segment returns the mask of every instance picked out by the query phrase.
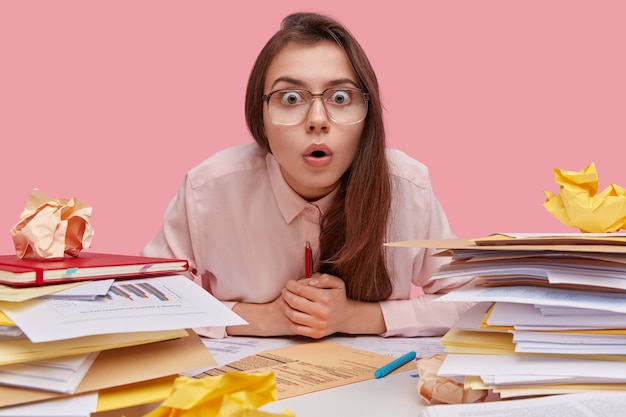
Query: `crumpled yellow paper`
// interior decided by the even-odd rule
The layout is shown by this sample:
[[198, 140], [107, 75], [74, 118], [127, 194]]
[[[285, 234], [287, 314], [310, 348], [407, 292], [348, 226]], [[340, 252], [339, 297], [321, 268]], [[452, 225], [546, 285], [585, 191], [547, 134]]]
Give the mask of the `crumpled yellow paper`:
[[260, 411], [259, 407], [276, 399], [277, 393], [274, 374], [270, 372], [266, 373], [250, 374], [239, 372], [229, 372], [222, 375], [197, 378], [182, 376], [175, 380], [172, 394], [157, 408], [143, 417], [239, 417], [296, 416], [291, 411], [285, 410], [280, 414], [276, 414]]
[[82, 249], [90, 247], [94, 232], [90, 222], [92, 207], [74, 198], [68, 199], [56, 199], [35, 188], [31, 193], [24, 209], [20, 216], [20, 220], [10, 231], [12, 236], [17, 256], [21, 258], [50, 259], [58, 259], [63, 258], [65, 254], [76, 257]]
[[560, 186], [560, 194], [556, 195], [544, 190], [546, 197], [544, 207], [566, 226], [577, 228], [582, 232], [597, 233], [615, 232], [625, 227], [626, 223], [626, 190], [621, 186], [614, 184], [607, 186], [601, 193], [596, 195], [598, 188], [598, 178], [595, 163], [591, 164], [579, 172], [561, 170], [563, 169], [554, 168], [555, 180]]
[[428, 404], [455, 404], [480, 402], [484, 400], [490, 392], [486, 390], [473, 390], [464, 388], [464, 384], [450, 377], [438, 376], [439, 369], [446, 355], [438, 353], [428, 358], [421, 359], [417, 361], [417, 366], [419, 377], [417, 388], [420, 395]]

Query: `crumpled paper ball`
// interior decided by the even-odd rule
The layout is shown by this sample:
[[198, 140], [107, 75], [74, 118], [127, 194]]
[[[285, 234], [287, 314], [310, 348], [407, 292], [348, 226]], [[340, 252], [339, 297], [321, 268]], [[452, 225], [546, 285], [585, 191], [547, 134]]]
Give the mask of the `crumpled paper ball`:
[[489, 395], [489, 390], [479, 390], [465, 389], [463, 383], [452, 378], [438, 375], [438, 371], [446, 356], [445, 354], [438, 353], [428, 358], [424, 358], [417, 361], [417, 366], [419, 377], [417, 388], [420, 395], [428, 404], [456, 404], [482, 402]]
[[82, 249], [90, 247], [94, 232], [90, 222], [92, 207], [74, 198], [68, 199], [60, 198], [56, 199], [34, 188], [31, 193], [24, 209], [20, 216], [20, 221], [10, 230], [13, 240], [17, 256], [21, 258], [48, 259], [59, 259], [67, 255], [76, 257]]
[[143, 417], [258, 417], [281, 416], [296, 417], [290, 410], [285, 410], [280, 414], [265, 412], [257, 409], [263, 405], [276, 400], [277, 396], [275, 377], [272, 372], [252, 374], [232, 371], [222, 375], [197, 378], [182, 376], [176, 378], [172, 392], [159, 407]]
[[566, 226], [579, 229], [581, 232], [600, 233], [614, 232], [624, 228], [626, 224], [626, 190], [618, 185], [612, 184], [605, 188], [600, 194], [596, 194], [598, 190], [598, 177], [595, 164], [591, 164], [579, 172], [562, 170], [563, 169], [554, 168], [555, 180], [560, 186], [560, 192], [556, 195], [544, 190], [546, 197], [544, 207]]

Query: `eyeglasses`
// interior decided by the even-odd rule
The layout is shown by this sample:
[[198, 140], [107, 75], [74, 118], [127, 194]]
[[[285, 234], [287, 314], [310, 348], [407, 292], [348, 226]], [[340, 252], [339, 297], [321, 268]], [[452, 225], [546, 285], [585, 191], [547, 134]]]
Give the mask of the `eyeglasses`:
[[272, 123], [280, 125], [296, 125], [305, 121], [314, 99], [320, 99], [329, 118], [333, 121], [340, 124], [355, 124], [364, 120], [367, 114], [370, 95], [356, 88], [345, 88], [330, 88], [325, 90], [320, 94], [314, 94], [307, 90], [299, 89], [284, 89], [271, 92], [262, 96], [262, 100], [268, 103], [268, 114]]

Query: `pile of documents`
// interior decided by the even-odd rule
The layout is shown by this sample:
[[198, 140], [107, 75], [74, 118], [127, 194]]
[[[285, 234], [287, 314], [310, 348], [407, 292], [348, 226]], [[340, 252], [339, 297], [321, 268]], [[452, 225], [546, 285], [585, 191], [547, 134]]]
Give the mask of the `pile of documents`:
[[400, 242], [396, 246], [415, 246], [442, 249], [437, 255], [451, 256], [451, 261], [443, 266], [434, 274], [433, 279], [443, 279], [453, 276], [472, 276], [476, 278], [472, 284], [442, 296], [439, 301], [477, 302], [476, 306], [452, 329], [442, 338], [447, 354], [438, 375], [464, 378], [466, 388], [492, 390], [504, 398], [604, 390], [626, 390], [626, 235], [617, 233], [607, 234], [586, 234], [557, 235], [503, 234], [469, 241], [461, 240]]
[[[98, 393], [98, 411], [163, 400], [169, 393], [172, 381], [182, 373], [215, 366], [216, 362], [192, 329], [196, 327], [233, 325], [246, 323], [207, 292], [183, 275], [165, 275], [145, 278], [119, 280], [109, 279], [32, 287], [20, 287], [0, 286], [0, 410], [9, 407], [86, 393]], [[143, 393], [150, 392], [147, 396], [127, 395], [136, 386]], [[154, 383], [155, 390], [146, 389], [146, 384]], [[124, 392], [126, 395], [115, 398], [115, 392]]]

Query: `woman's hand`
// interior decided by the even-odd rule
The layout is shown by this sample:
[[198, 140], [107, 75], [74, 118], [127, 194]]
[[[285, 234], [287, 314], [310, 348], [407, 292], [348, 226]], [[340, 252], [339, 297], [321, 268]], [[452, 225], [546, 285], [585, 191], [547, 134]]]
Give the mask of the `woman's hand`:
[[248, 325], [227, 326], [227, 332], [229, 335], [250, 336], [284, 336], [297, 334], [291, 328], [291, 324], [287, 317], [283, 314], [284, 304], [285, 304], [282, 294], [273, 301], [265, 304], [243, 303], [238, 303], [233, 307], [233, 311], [249, 323]]
[[283, 303], [280, 304], [284, 315], [289, 321], [290, 331], [296, 334], [318, 339], [339, 332], [345, 333], [380, 334], [386, 330], [379, 304], [375, 303], [358, 302], [347, 298], [344, 282], [339, 278], [331, 275], [315, 273], [311, 278], [289, 281], [282, 293]]

